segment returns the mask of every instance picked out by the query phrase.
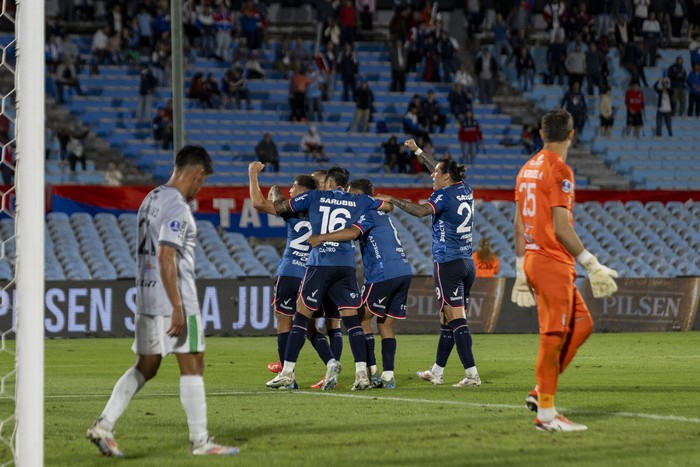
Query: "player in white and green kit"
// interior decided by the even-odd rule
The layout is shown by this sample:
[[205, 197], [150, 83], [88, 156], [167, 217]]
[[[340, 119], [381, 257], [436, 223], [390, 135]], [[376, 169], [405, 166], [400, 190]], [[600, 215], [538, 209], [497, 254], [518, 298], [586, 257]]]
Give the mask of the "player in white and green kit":
[[113, 436], [113, 428], [133, 397], [145, 383], [156, 375], [163, 357], [172, 353], [176, 356], [180, 370], [180, 397], [188, 422], [191, 453], [195, 455], [230, 455], [238, 453], [238, 448], [224, 446], [214, 443], [208, 434], [203, 372], [204, 362], [204, 336], [195, 283], [195, 250], [197, 229], [189, 204], [213, 170], [211, 160], [205, 149], [199, 146], [186, 146], [177, 153], [173, 175], [166, 184], [155, 189], [146, 196], [138, 212], [136, 303], [135, 340], [132, 348], [137, 355], [136, 364], [124, 373], [115, 385], [111, 397], [97, 421], [88, 429], [87, 436], [105, 456], [124, 457]]

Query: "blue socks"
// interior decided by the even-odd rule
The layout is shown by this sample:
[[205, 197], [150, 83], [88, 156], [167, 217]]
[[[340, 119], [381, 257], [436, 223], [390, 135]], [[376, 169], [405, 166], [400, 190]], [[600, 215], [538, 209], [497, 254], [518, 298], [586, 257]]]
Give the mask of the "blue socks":
[[373, 334], [365, 334], [366, 347], [367, 357], [367, 366], [369, 367], [376, 366], [375, 347], [375, 340]]
[[343, 337], [341, 329], [332, 329], [328, 328], [327, 332], [330, 342], [330, 347], [333, 355], [336, 360], [340, 361], [342, 355], [343, 347]]
[[381, 340], [382, 346], [382, 367], [383, 371], [394, 371], [394, 367], [395, 357], [397, 345], [395, 338], [387, 338]]
[[363, 364], [367, 361], [366, 342], [365, 335], [360, 323], [357, 315], [347, 316], [342, 318], [344, 324], [347, 330], [348, 337], [355, 362], [357, 363], [362, 362]]
[[465, 369], [470, 368], [475, 366], [475, 363], [472, 351], [472, 338], [465, 318], [461, 318], [450, 321], [449, 325], [454, 336], [454, 339], [460, 359]]
[[306, 339], [308, 326], [310, 321], [310, 319], [297, 312], [294, 316], [292, 324], [292, 328], [290, 332], [285, 352], [285, 357], [283, 360], [287, 362], [296, 362]]
[[446, 365], [451, 352], [454, 345], [453, 332], [450, 326], [441, 325], [441, 332], [438, 344], [435, 363], [439, 366], [444, 368]]
[[309, 340], [311, 341], [313, 346], [316, 350], [319, 356], [326, 365], [334, 356], [332, 352], [327, 339], [323, 334], [317, 332], [311, 336], [309, 336]]
[[282, 364], [285, 359], [285, 353], [290, 332], [285, 332], [277, 334], [278, 348], [278, 354], [279, 360]]

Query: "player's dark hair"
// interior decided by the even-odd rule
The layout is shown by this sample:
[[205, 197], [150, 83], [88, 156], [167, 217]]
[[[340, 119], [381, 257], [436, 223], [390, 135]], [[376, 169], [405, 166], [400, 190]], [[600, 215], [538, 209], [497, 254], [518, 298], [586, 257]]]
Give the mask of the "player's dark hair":
[[465, 165], [460, 165], [455, 161], [449, 158], [444, 158], [438, 162], [441, 164], [440, 172], [444, 174], [449, 174], [453, 182], [457, 182], [461, 181], [465, 178], [467, 169]]
[[327, 176], [327, 180], [330, 179], [336, 184], [334, 185], [345, 188], [348, 183], [350, 174], [345, 168], [338, 166], [334, 166], [328, 170]]
[[541, 124], [544, 135], [543, 142], [564, 142], [573, 128], [573, 117], [568, 111], [561, 109], [555, 109], [545, 114], [542, 118]]
[[208, 175], [213, 173], [212, 161], [207, 151], [202, 146], [196, 145], [186, 145], [177, 153], [175, 161], [175, 167], [178, 169], [183, 169], [192, 166], [201, 166]]
[[349, 190], [358, 190], [361, 192], [370, 196], [374, 196], [374, 190], [372, 182], [368, 179], [356, 179], [351, 182], [349, 186]]
[[316, 179], [310, 175], [304, 175], [297, 175], [295, 178], [295, 182], [300, 186], [309, 190], [313, 190], [318, 189], [319, 185]]

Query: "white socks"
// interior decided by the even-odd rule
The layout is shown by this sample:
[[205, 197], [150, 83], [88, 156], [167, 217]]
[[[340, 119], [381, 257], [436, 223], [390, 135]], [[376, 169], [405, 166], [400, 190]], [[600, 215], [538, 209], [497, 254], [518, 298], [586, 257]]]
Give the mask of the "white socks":
[[394, 371], [383, 371], [383, 372], [381, 375], [381, 379], [384, 381], [389, 381], [394, 378]]
[[470, 378], [473, 378], [477, 376], [478, 374], [477, 370], [475, 366], [465, 369], [465, 375]]
[[377, 365], [372, 365], [368, 368], [370, 368], [370, 373], [368, 374], [372, 375], [376, 374], [378, 370], [377, 367]]
[[294, 373], [296, 362], [292, 362], [284, 361], [283, 364], [283, 369], [281, 373], [284, 373], [285, 375]]
[[135, 367], [131, 367], [122, 375], [115, 385], [111, 396], [103, 411], [100, 424], [106, 429], [113, 431], [114, 425], [123, 413], [134, 395], [142, 388], [145, 383], [145, 378]]
[[436, 376], [443, 376], [444, 372], [444, 367], [442, 367], [436, 364], [434, 364], [431, 370], [432, 373]]
[[544, 421], [543, 422], [552, 420], [557, 414], [556, 410], [553, 406], [552, 408], [538, 408], [537, 413], [537, 417], [540, 421]]
[[366, 372], [367, 370], [367, 366], [366, 362], [355, 362], [356, 368], [356, 373], [358, 373], [364, 371]]
[[199, 375], [184, 375], [180, 377], [180, 399], [186, 415], [190, 434], [190, 440], [196, 444], [202, 444], [208, 439], [206, 404], [203, 376]]

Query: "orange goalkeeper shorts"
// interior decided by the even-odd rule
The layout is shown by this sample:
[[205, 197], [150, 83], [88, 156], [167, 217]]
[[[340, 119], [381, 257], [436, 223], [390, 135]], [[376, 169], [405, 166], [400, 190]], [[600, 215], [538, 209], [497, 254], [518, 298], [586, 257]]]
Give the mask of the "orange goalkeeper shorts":
[[590, 313], [580, 293], [575, 285], [576, 272], [574, 267], [541, 254], [527, 252], [525, 256], [524, 269], [528, 281], [535, 292], [537, 303], [539, 330], [540, 334], [553, 333], [570, 333], [572, 320], [576, 320]]

